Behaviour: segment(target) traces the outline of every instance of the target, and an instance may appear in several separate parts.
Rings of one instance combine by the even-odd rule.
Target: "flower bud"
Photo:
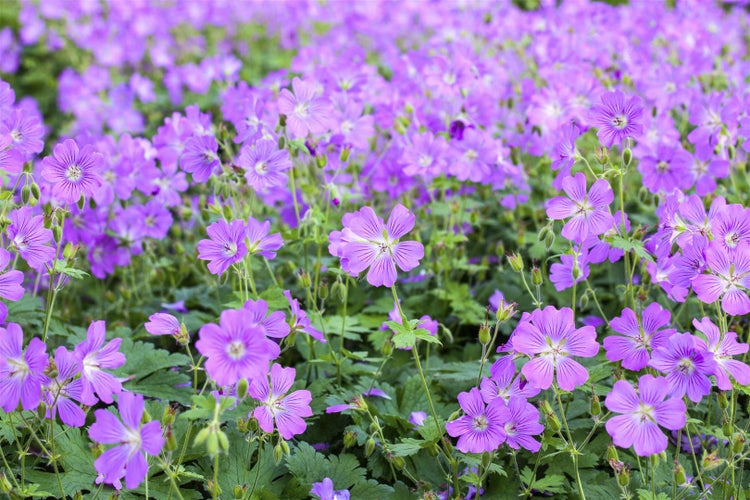
[[[728,156],[729,160],[734,160],[736,156],[736,149],[734,145],[730,144],[727,149]]]
[[[721,466],[724,460],[719,458],[716,450],[710,453],[706,453],[704,449],[704,455],[702,459],[702,467],[704,471],[707,471],[715,469]]]
[[[302,270],[299,274],[300,285],[304,288],[309,288],[311,285],[311,281],[310,277],[308,273]]]
[[[375,446],[376,446],[375,441],[372,437],[369,437],[366,442],[365,445],[365,456],[368,457],[374,452]]]
[[[161,421],[166,426],[170,426],[174,423],[176,414],[176,408],[170,405],[165,407]]]
[[[579,301],[581,309],[587,309],[589,302],[589,296],[587,292],[580,297],[580,301]]]
[[[329,294],[329,288],[326,280],[324,279],[323,279],[320,284],[318,290],[318,295],[320,299],[324,300],[328,298]]]
[[[62,226],[58,225],[54,225],[52,228],[53,237],[55,242],[58,244],[61,242],[63,229]]]
[[[507,258],[512,269],[516,272],[523,272],[524,266],[523,259],[521,255],[516,253],[517,254],[507,254]]]
[[[328,156],[323,153],[322,153],[315,156],[315,159],[317,167],[321,169],[325,168],[327,165],[327,157]]]
[[[685,470],[679,463],[680,462],[675,461],[674,476],[674,480],[676,485],[682,485],[686,483],[687,479],[686,475]]]
[[[170,429],[167,433],[165,443],[165,449],[168,451],[174,451],[177,447],[177,442],[173,432]]]
[[[78,201],[77,204],[79,210],[83,211],[85,207],[86,201],[85,197],[83,194]]]
[[[498,309],[496,313],[496,319],[501,322],[507,321],[513,317],[517,312],[516,303],[506,304],[504,300],[500,302]]]
[[[629,470],[627,467],[623,467],[620,472],[617,473],[618,484],[623,487],[627,486],[629,483],[629,476],[630,478]]]
[[[241,399],[245,397],[247,393],[248,387],[248,382],[246,378],[242,378],[238,381],[236,389],[236,393],[239,399]]]
[[[532,269],[532,283],[536,286],[541,286],[543,283],[543,278],[541,269],[535,265]]]
[[[22,189],[21,190],[21,199],[23,204],[28,204],[29,200],[31,196],[31,189],[28,185],[24,185]]]
[[[207,489],[211,494],[213,498],[221,498],[221,493],[222,491],[220,486],[218,482],[214,482],[213,480],[208,480],[206,483],[206,487]]]
[[[0,492],[4,493],[8,493],[13,489],[12,485],[8,480],[5,474],[0,474]]]
[[[347,431],[344,433],[343,440],[344,446],[345,448],[349,448],[355,446],[357,443],[357,433],[353,431]]]
[[[351,149],[347,146],[342,149],[340,155],[340,161],[344,163],[348,161],[350,155]]]
[[[285,441],[281,441],[281,447],[284,454],[288,456],[290,453],[290,448],[287,442]]]
[[[245,494],[248,488],[247,485],[235,485],[233,489],[233,498],[237,500],[245,498]]]
[[[591,397],[590,406],[590,414],[595,417],[598,417],[601,413],[601,405],[600,400],[597,394],[593,393]]]
[[[346,301],[347,296],[347,292],[346,287],[341,281],[337,280],[331,287],[330,294],[332,298],[339,299],[342,303]]]
[[[485,451],[482,455],[481,462],[483,467],[486,468],[492,463],[492,454],[489,454],[491,453]]]
[[[451,456],[453,454],[454,448],[452,443],[449,439],[445,438],[443,440],[443,447],[447,456]]]
[[[393,353],[394,347],[393,343],[389,340],[386,340],[381,350],[382,354],[386,357],[389,357]]]
[[[609,152],[607,148],[603,147],[600,147],[596,149],[595,154],[596,160],[597,160],[599,164],[604,165],[608,163],[609,161]]]
[[[543,241],[545,248],[545,250],[550,251],[554,244],[555,240],[556,237],[554,232],[550,231],[545,237]]]
[[[618,453],[616,447],[612,444],[608,446],[607,451],[607,457],[609,461],[619,461],[619,458]]]
[[[632,160],[632,152],[630,148],[626,148],[623,152],[623,164],[626,168],[627,167],[629,166]]]
[[[734,455],[738,455],[742,453],[744,448],[745,442],[746,442],[745,438],[742,434],[738,433],[733,436],[731,443],[731,450]]]
[[[489,323],[485,322],[480,326],[479,335],[479,341],[484,347],[489,343],[491,339]]]
[[[278,465],[281,461],[283,457],[283,450],[280,444],[276,444],[274,447],[273,452],[273,456],[275,464]]]
[[[402,457],[398,456],[391,456],[391,461],[394,466],[397,470],[402,470],[405,465],[405,461]]]
[[[73,244],[69,242],[65,245],[65,246],[63,250],[63,256],[66,260],[70,260],[71,259],[75,256],[77,248],[73,246]]]
[[[723,391],[719,391],[717,395],[718,403],[720,408],[724,409],[728,408],[729,404],[726,395]]]
[[[374,434],[374,433],[378,432],[381,428],[380,424],[376,421],[378,420],[373,420],[369,426],[369,431]]]

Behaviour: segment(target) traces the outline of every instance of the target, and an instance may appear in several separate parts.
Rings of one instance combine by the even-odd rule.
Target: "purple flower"
[[[284,295],[287,299],[291,308],[292,324],[292,331],[301,331],[311,336],[317,340],[323,343],[327,342],[323,333],[312,326],[312,324],[305,311],[300,308],[297,298],[292,298],[290,291],[285,289]]]
[[[279,233],[269,234],[270,228],[270,221],[266,221],[262,223],[251,217],[247,221],[246,232],[248,244],[248,253],[252,254],[259,254],[267,259],[272,259],[276,257],[276,251],[283,246],[283,240]]]
[[[21,402],[24,410],[34,410],[39,404],[41,397],[41,388],[44,377],[44,371],[48,364],[48,358],[46,352],[46,345],[38,338],[32,338],[24,353],[23,346],[23,331],[17,323],[9,323],[6,328],[0,327],[0,405],[6,413],[14,411]]]
[[[210,273],[221,275],[233,264],[242,260],[248,251],[245,243],[246,227],[242,220],[235,220],[228,224],[225,220],[221,219],[207,227],[206,231],[210,239],[201,240],[198,244],[199,259],[209,260],[208,266]]]
[[[277,142],[272,140],[261,139],[251,146],[243,146],[236,164],[245,170],[245,177],[249,185],[257,191],[265,192],[273,188],[286,185],[287,179],[286,171],[293,167],[287,150],[279,148]]]
[[[636,454],[640,456],[647,456],[659,453],[665,450],[668,444],[667,438],[659,428],[659,425],[671,430],[677,430],[683,428],[686,422],[686,408],[684,402],[677,396],[665,400],[670,386],[664,378],[645,375],[639,379],[638,394],[631,384],[624,380],[617,381],[605,400],[605,405],[610,411],[623,414],[609,419],[606,424],[606,429],[612,438],[615,445],[624,448],[634,447]]]
[[[125,486],[129,489],[136,489],[146,476],[148,471],[147,454],[154,456],[161,452],[164,442],[159,421],[151,421],[145,424],[141,423],[144,410],[144,396],[122,391],[118,399],[118,409],[122,421],[106,410],[95,410],[96,420],[89,429],[89,436],[94,441],[105,444],[118,444],[103,453],[94,463],[95,468],[101,477],[96,481],[114,485],[119,490],[122,486],[120,480],[125,477]]]
[[[34,269],[40,269],[55,257],[55,249],[47,244],[52,240],[52,230],[44,228],[44,217],[40,215],[33,216],[31,207],[23,207],[12,211],[9,215],[11,222],[6,231],[11,242],[20,256]]]
[[[279,95],[278,108],[280,113],[286,115],[286,124],[293,138],[304,138],[309,133],[320,135],[328,131],[332,127],[333,108],[327,100],[319,96],[314,83],[306,82],[295,77],[292,82],[293,93],[286,89],[282,89]]]
[[[411,136],[411,144],[406,146],[401,159],[403,163],[403,173],[409,176],[419,176],[429,179],[433,178],[440,174],[445,164],[445,159],[447,147],[445,139],[441,136],[435,137],[431,132],[424,132]]]
[[[80,150],[75,141],[68,139],[54,147],[52,157],[47,157],[42,160],[43,169],[41,173],[45,180],[53,183],[52,195],[64,201],[75,203],[82,197],[92,197],[102,183],[100,172],[104,160],[102,155],[94,150],[93,145],[86,145]]]
[[[712,353],[697,345],[695,337],[687,333],[675,333],[669,339],[669,344],[658,348],[653,351],[649,366],[667,375],[666,379],[669,385],[669,395],[677,397],[681,397],[686,394],[691,401],[698,403],[703,397],[711,392],[711,383],[709,376],[714,374],[716,366]]]
[[[509,416],[505,410],[504,400],[497,398],[485,405],[479,390],[475,387],[468,392],[463,392],[458,395],[458,401],[465,415],[446,424],[446,430],[450,436],[459,438],[456,448],[465,453],[474,453],[491,452],[495,450],[507,439],[504,428]]]
[[[290,332],[290,327],[286,320],[284,313],[280,311],[276,311],[267,316],[268,307],[268,303],[261,299],[255,301],[251,300],[245,301],[244,308],[251,313],[251,324],[263,328],[265,335],[274,338],[285,338]]]
[[[744,207],[738,204],[732,204],[724,207],[716,215],[711,222],[711,232],[715,241],[725,247],[725,249],[733,249],[738,246],[741,242],[746,242],[750,243],[750,209]]]
[[[347,490],[334,490],[333,482],[330,478],[326,477],[321,482],[313,483],[310,493],[311,495],[315,495],[319,500],[350,500],[350,492]]]
[[[739,385],[744,386],[750,385],[750,367],[743,362],[733,359],[732,356],[744,354],[748,351],[749,345],[737,342],[737,334],[733,332],[727,332],[722,335],[718,327],[705,316],[701,321],[693,320],[694,327],[706,336],[706,342],[699,337],[695,338],[696,346],[712,353],[717,366],[713,373],[716,379],[716,385],[720,390],[729,391],[733,389],[729,376],[736,380]]]
[[[606,351],[606,356],[609,361],[621,361],[624,368],[637,371],[646,367],[650,360],[649,355],[652,350],[667,345],[669,337],[677,332],[671,328],[663,329],[670,323],[670,313],[657,303],[652,303],[643,311],[641,322],[636,316],[635,312],[629,308],[625,308],[620,316],[613,319],[610,323],[611,329],[625,336],[608,336],[603,341],[603,345]]]
[[[24,289],[22,285],[24,278],[22,271],[11,270],[4,273],[0,274],[0,297],[12,301],[18,301],[24,296]],[[10,261],[10,253],[6,250],[0,247],[0,272],[4,270]]]
[[[583,281],[587,279],[590,273],[588,262],[588,253],[584,251],[571,254],[561,255],[561,263],[553,263],[550,267],[550,280],[557,291],[562,291],[572,287],[575,284]]]
[[[496,361],[490,369],[491,377],[482,379],[480,386],[480,391],[485,402],[489,402],[497,398],[502,398],[506,405],[512,397],[519,397],[525,399],[536,396],[541,390],[520,377],[516,377],[516,369],[512,356],[504,356]]]
[[[220,325],[208,324],[201,327],[196,347],[201,354],[207,358],[205,366],[208,375],[220,386],[228,386],[237,383],[241,378],[256,379],[266,377],[269,362],[280,355],[280,347],[266,337],[263,328],[253,325],[253,315],[248,309],[224,310],[220,318]]]
[[[0,134],[0,170],[13,174],[19,174],[22,170],[24,159],[23,155],[19,150],[11,148],[12,140],[11,135],[4,135]]]
[[[709,273],[696,276],[692,282],[693,288],[700,300],[706,303],[711,303],[721,299],[722,309],[728,314],[740,316],[750,313],[750,298],[747,294],[747,290],[750,286],[750,243],[742,241],[733,248],[728,248],[716,241],[712,241],[706,250],[705,258]]]
[[[181,334],[181,325],[179,320],[171,314],[161,313],[155,313],[150,316],[148,322],[146,322],[144,326],[147,332],[153,335],[171,335],[176,337]]]
[[[654,153],[643,157],[638,165],[638,169],[642,175],[643,185],[653,193],[665,192],[670,193],[676,188],[684,190],[689,189],[693,182],[693,177],[690,171],[692,161],[691,157],[678,143],[674,146],[660,144]]]
[[[415,412],[411,412],[409,420],[410,424],[411,423],[416,427],[422,426],[427,418],[427,413],[423,411],[417,411]]]
[[[85,392],[82,378],[76,378],[80,371],[80,365],[74,354],[68,351],[64,346],[59,346],[55,352],[55,365],[58,375],[53,379],[47,376],[43,376],[43,399],[46,406],[46,418],[53,420],[58,413],[63,423],[75,427],[80,427],[85,424],[86,414],[80,407],[78,403],[82,403],[88,406],[96,405],[97,399],[92,395]]]
[[[573,311],[569,308],[557,309],[549,305],[544,310],[537,309],[520,321],[512,335],[512,347],[517,351],[528,355],[533,358],[523,366],[522,372],[526,379],[540,389],[547,389],[552,385],[554,373],[557,378],[557,384],[562,390],[570,391],[586,382],[589,375],[587,371],[581,364],[574,360],[571,356],[594,357],[600,348],[596,340],[596,330],[588,325],[575,330]]]
[[[112,403],[114,394],[118,394],[123,390],[120,380],[102,369],[113,370],[123,365],[127,359],[122,353],[118,352],[122,339],[116,338],[104,345],[106,333],[106,325],[104,321],[92,321],[88,329],[86,340],[75,347],[74,353],[81,366],[81,374],[85,392],[87,396],[95,392],[98,398],[105,403]]]
[[[354,276],[368,268],[367,281],[373,286],[391,286],[395,284],[397,276],[396,264],[402,271],[409,271],[419,265],[419,261],[424,255],[424,248],[422,244],[415,241],[399,242],[399,239],[414,228],[415,215],[401,204],[394,206],[386,225],[369,206],[344,218],[345,229],[341,232],[342,239],[339,245],[334,247],[335,255],[341,257],[342,269]],[[331,236],[333,244],[334,232]]]
[[[184,150],[180,159],[180,166],[187,172],[192,173],[194,181],[201,183],[206,182],[221,163],[218,156],[218,145],[214,136],[210,135],[197,135],[189,138],[185,143]]]
[[[574,123],[569,123],[561,128],[559,140],[555,146],[552,157],[551,170],[559,170],[558,175],[553,183],[553,187],[558,190],[562,188],[562,181],[566,178],[570,176],[578,152],[576,148],[576,140],[581,134],[580,128]]]
[[[17,149],[21,152],[28,158],[35,154],[40,153],[45,145],[42,139],[44,135],[44,131],[43,126],[39,118],[27,112],[19,107],[15,109],[8,115],[0,119],[0,135],[9,135],[13,141],[13,149]]]
[[[568,177],[562,181],[562,186],[568,197],[557,197],[550,200],[547,205],[547,216],[554,220],[570,218],[563,228],[562,235],[569,240],[579,243],[583,242],[587,236],[603,234],[612,227],[614,220],[609,211],[609,205],[614,199],[612,189],[606,180],[600,179],[595,182],[587,194],[586,189],[586,176],[579,172],[573,177]]]
[[[258,421],[259,426],[265,433],[272,433],[274,429],[274,421],[282,439],[289,440],[295,435],[303,433],[307,427],[303,417],[309,417],[313,415],[309,404],[312,399],[311,393],[306,390],[300,390],[287,394],[294,382],[296,372],[295,368],[283,368],[275,362],[270,371],[270,385],[268,377],[258,378],[253,380],[248,389],[249,395],[262,404],[254,410],[252,414]]]
[[[544,426],[539,423],[539,411],[523,397],[513,396],[507,401],[507,406],[500,411],[504,414],[505,423],[504,428],[507,445],[514,449],[518,449],[522,447],[534,453],[538,452],[542,444],[530,436],[541,434],[544,430]]]
[[[591,124],[599,128],[597,136],[603,146],[610,147],[615,144],[620,144],[628,138],[638,138],[643,132],[643,125],[642,121],[643,105],[640,98],[636,96],[627,97],[622,91],[617,90],[602,94],[600,104],[592,108]]]

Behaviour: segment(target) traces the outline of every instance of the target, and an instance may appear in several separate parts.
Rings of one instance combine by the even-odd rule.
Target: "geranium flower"
[[[144,396],[122,391],[118,398],[118,409],[122,421],[106,410],[96,410],[95,414],[96,420],[89,429],[89,437],[94,441],[105,444],[118,444],[103,453],[94,463],[95,468],[101,477],[96,481],[114,485],[118,489],[122,488],[121,479],[125,477],[125,486],[129,489],[136,489],[147,475],[148,469],[147,455],[157,455],[161,452],[164,442],[159,421],[151,421],[145,424],[141,423],[144,410]]]
[[[10,270],[1,274],[0,275],[0,297],[12,301],[18,301],[24,296],[24,289],[22,285],[24,278],[22,271]],[[0,248],[0,272],[2,272],[7,266],[10,261],[10,253],[3,248]]]
[[[221,219],[207,227],[206,231],[210,239],[201,240],[197,246],[199,259],[208,260],[209,271],[213,274],[221,275],[233,264],[242,260],[248,251],[245,241],[246,235],[246,227],[242,220],[235,220],[228,224],[225,220]]]
[[[286,290],[282,293],[286,297],[291,309],[292,323],[291,331],[301,331],[311,336],[322,343],[326,343],[327,341],[323,333],[312,326],[312,324],[305,311],[301,309],[297,299],[292,297],[290,291]]]
[[[512,346],[515,351],[528,355],[533,358],[523,366],[522,373],[532,384],[541,389],[547,389],[552,385],[555,374],[558,387],[569,392],[586,382],[589,375],[586,369],[571,357],[573,356],[592,357],[596,355],[600,347],[596,340],[596,330],[589,325],[575,330],[573,311],[569,308],[558,309],[548,305],[544,310],[537,309],[521,320],[512,335]]]
[[[636,371],[643,369],[648,365],[650,352],[654,349],[668,345],[668,338],[677,331],[671,328],[663,329],[670,323],[670,313],[656,303],[652,303],[644,310],[640,322],[633,310],[629,308],[625,308],[620,316],[613,319],[610,323],[611,329],[625,336],[607,336],[603,341],[607,359],[611,361],[621,361],[624,368]]]
[[[104,371],[103,369],[113,370],[123,365],[126,361],[124,354],[117,352],[123,339],[117,338],[110,341],[105,345],[106,325],[104,321],[92,321],[88,329],[86,340],[75,347],[74,353],[81,366],[81,377],[86,393],[91,394],[95,392],[98,398],[105,403],[112,403],[114,394],[118,394],[123,390],[120,380],[111,374]]]
[[[721,299],[722,309],[728,314],[740,316],[750,313],[750,298],[746,292],[750,287],[750,243],[742,241],[733,248],[728,248],[716,241],[712,241],[708,246],[705,257],[709,273],[696,276],[692,281],[693,288],[700,300],[706,303],[711,303]]]
[[[103,156],[94,150],[93,145],[87,145],[80,149],[74,140],[68,139],[54,147],[52,157],[47,157],[42,160],[43,169],[41,173],[43,177],[53,185],[52,195],[64,201],[75,203],[83,196],[91,198],[102,183],[100,173],[103,163]]]
[[[32,338],[24,353],[23,346],[23,331],[17,323],[9,323],[6,328],[0,328],[0,405],[6,413],[15,411],[20,402],[24,410],[35,410],[39,404],[41,397],[41,387],[45,370],[48,364],[48,358],[46,352],[46,345],[38,338]]]
[[[668,375],[666,379],[669,385],[669,392],[671,396],[681,397],[686,394],[690,400],[696,403],[700,402],[703,396],[710,394],[711,390],[711,383],[709,376],[714,374],[716,366],[712,353],[698,346],[693,336],[687,333],[680,334],[676,333],[669,338],[669,344],[658,348],[653,351],[649,366]]]
[[[44,217],[40,215],[34,215],[30,207],[22,207],[10,212],[9,217],[11,222],[6,231],[11,243],[20,256],[34,269],[40,269],[55,257],[55,249],[49,245],[53,238],[52,231],[44,227]]]
[[[218,155],[218,144],[214,136],[210,135],[198,135],[189,138],[186,142],[180,160],[180,165],[184,171],[192,173],[193,180],[200,183],[205,182],[210,178],[213,173],[221,164]]]
[[[249,300],[244,303],[244,308],[252,314],[251,324],[259,326],[263,329],[266,336],[274,338],[285,338],[290,332],[290,327],[286,320],[285,314],[281,311],[275,311],[267,316],[268,308],[268,303],[261,299],[256,300]]]
[[[270,371],[270,385],[268,377],[254,379],[247,389],[250,396],[263,404],[253,411],[252,416],[258,420],[258,425],[264,432],[272,433],[275,425],[283,439],[288,440],[295,435],[303,433],[307,427],[303,417],[309,417],[313,415],[309,404],[312,399],[311,393],[306,390],[300,390],[287,394],[294,382],[296,372],[295,368],[283,368],[275,362]]]
[[[265,258],[270,260],[276,257],[276,251],[280,249],[283,245],[283,241],[280,233],[269,234],[270,230],[270,221],[260,222],[254,218],[250,217],[247,222],[246,228],[247,244],[248,253],[252,255],[259,254]]]
[[[156,313],[149,316],[149,321],[145,323],[144,327],[149,334],[156,335],[164,335],[179,336],[181,333],[181,325],[179,320],[171,314],[161,313]]]
[[[279,95],[278,108],[280,113],[286,115],[286,124],[293,138],[304,138],[309,133],[316,135],[324,134],[331,128],[334,111],[332,106],[328,100],[318,96],[316,85],[310,82],[306,82],[296,77],[292,80],[293,93],[286,89],[282,89]]]
[[[283,186],[287,183],[287,171],[293,167],[287,150],[279,148],[277,142],[272,140],[260,139],[251,146],[243,146],[236,164],[245,170],[245,177],[249,185],[259,192],[265,192],[272,188]]]
[[[196,347],[201,354],[207,358],[205,366],[208,375],[220,386],[229,386],[235,384],[242,378],[253,379],[266,377],[269,362],[280,355],[280,346],[267,338],[262,327],[253,324],[253,315],[247,308],[237,310],[226,310],[221,313],[220,324],[205,324],[199,331],[199,339],[196,343]]]
[[[403,271],[408,271],[419,265],[419,261],[424,255],[424,248],[421,243],[414,241],[399,242],[399,239],[414,227],[415,215],[400,203],[392,211],[386,225],[370,207],[364,207],[359,211],[344,217],[344,230],[340,233],[341,239],[338,245],[334,245],[335,231],[330,237],[332,243],[329,249],[337,256],[341,257],[342,268],[354,276],[368,268],[367,281],[373,286],[392,286],[396,281],[397,276],[396,265]]]
[[[333,482],[330,478],[326,477],[321,482],[313,483],[310,493],[311,495],[315,495],[319,500],[350,500],[350,493],[347,489],[341,490],[334,490],[334,486]]]
[[[643,107],[641,100],[638,96],[627,97],[622,91],[617,90],[602,94],[601,103],[592,108],[592,125],[598,127],[597,136],[603,146],[610,147],[615,144],[621,144],[626,138],[638,138],[643,132],[643,125],[642,121]]]
[[[513,449],[518,449],[522,447],[534,453],[538,452],[542,444],[531,436],[541,434],[544,430],[544,426],[539,423],[539,411],[531,404],[527,402],[525,398],[517,396],[513,396],[509,398],[506,407],[501,410],[505,421],[504,426],[504,430],[506,437],[506,443]]]
[[[707,316],[699,320],[694,318],[693,323],[695,328],[706,336],[706,341],[696,336],[695,341],[697,346],[712,353],[717,366],[713,373],[716,379],[716,385],[720,390],[731,391],[733,387],[730,376],[736,380],[739,385],[744,386],[750,385],[750,367],[741,361],[733,359],[733,356],[745,354],[748,350],[748,344],[736,342],[738,335],[734,332],[726,332],[722,335],[719,329]]]
[[[686,422],[686,408],[684,402],[678,397],[665,398],[668,394],[670,385],[664,378],[645,375],[639,379],[638,394],[629,382],[622,380],[617,381],[605,400],[605,405],[610,411],[623,414],[609,419],[606,424],[606,429],[612,438],[615,445],[624,448],[634,447],[636,454],[640,456],[647,456],[659,453],[665,450],[668,444],[667,438],[659,428],[659,425],[671,430],[677,430],[683,428]]]
[[[569,197],[555,197],[547,202],[547,215],[553,220],[569,219],[563,228],[562,235],[567,239],[581,244],[587,236],[603,234],[612,227],[614,220],[609,211],[609,204],[613,201],[614,197],[611,187],[605,179],[598,179],[587,193],[586,188],[586,176],[579,172],[573,177],[567,177],[562,182],[562,188]]]
[[[458,401],[465,415],[446,424],[446,430],[450,436],[459,438],[456,447],[464,453],[474,453],[491,452],[495,450],[506,440],[505,426],[510,415],[505,411],[505,403],[500,397],[485,405],[479,389],[475,387],[468,392],[463,392],[458,395]]]
[[[47,407],[46,418],[53,420],[58,413],[61,421],[67,425],[79,428],[85,424],[86,414],[80,407],[78,403],[82,403],[88,406],[92,406],[97,403],[97,399],[91,394],[84,390],[84,383],[82,378],[76,378],[80,371],[80,365],[74,353],[68,351],[64,346],[59,346],[55,352],[55,366],[58,374],[54,379],[46,376],[43,377],[43,400]]]

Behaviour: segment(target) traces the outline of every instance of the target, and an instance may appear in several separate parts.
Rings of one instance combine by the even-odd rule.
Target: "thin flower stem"
[[[213,471],[213,479],[212,498],[215,500],[218,498],[218,482],[219,460],[219,453],[216,453],[214,458]]]
[[[531,290],[525,277],[525,272],[524,274],[523,269],[520,273],[522,280],[522,282],[529,295],[534,303],[535,307],[540,309],[542,305],[543,305],[541,301],[537,298]]]
[[[580,452],[573,442],[566,416],[565,415],[565,409],[562,403],[560,391],[555,385],[554,390],[559,407],[562,419],[566,433],[568,446],[570,447],[570,452],[573,463],[579,497],[580,500],[585,500],[585,495],[580,477],[578,462],[578,456]]]
[[[261,467],[261,463],[262,443],[258,442],[258,455],[256,463],[256,471],[252,487],[249,491],[247,498],[252,498],[258,482],[259,478],[259,474]],[[249,460],[246,462],[249,463]]]
[[[476,386],[479,387],[484,368],[488,357],[492,350],[498,334],[500,322],[498,320],[495,324],[494,332],[489,344],[483,346],[483,350],[482,357],[480,364],[479,372],[477,376]]]

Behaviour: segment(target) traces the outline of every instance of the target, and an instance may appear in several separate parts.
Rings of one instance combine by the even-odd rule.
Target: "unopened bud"
[[[583,294],[580,299],[580,305],[582,309],[587,309],[589,302],[589,297],[588,293],[584,294]]]
[[[218,482],[214,482],[213,480],[209,480],[206,482],[206,486],[208,490],[211,494],[213,498],[221,498],[221,495],[222,491],[220,486]]]
[[[597,394],[593,393],[591,397],[590,408],[590,414],[595,417],[599,416],[601,413],[601,405],[600,400]]]
[[[237,500],[245,498],[245,494],[248,488],[247,485],[235,485],[233,488],[233,498]]]
[[[381,350],[382,354],[386,357],[389,357],[393,353],[394,347],[393,343],[389,340],[386,340]]]
[[[702,466],[704,471],[707,471],[715,469],[721,466],[724,460],[719,458],[716,449],[712,453],[704,453],[702,460]]]
[[[353,431],[346,431],[344,434],[343,439],[344,447],[346,448],[350,448],[356,445],[357,443],[357,433]]]
[[[391,461],[394,466],[397,470],[402,470],[405,465],[405,461],[402,457],[398,456],[391,456]]]
[[[320,284],[318,291],[318,295],[320,299],[324,300],[328,298],[329,294],[329,288],[327,283],[324,279]]]
[[[733,436],[731,443],[731,447],[733,455],[740,455],[743,451],[746,440],[744,436],[738,433]]]
[[[553,246],[556,238],[554,232],[550,231],[545,237],[543,241],[545,248],[545,250],[549,251]]]
[[[24,185],[22,189],[21,190],[21,199],[23,203],[24,204],[28,204],[29,200],[31,196],[31,189],[28,185]]]
[[[55,242],[59,244],[61,242],[63,230],[62,226],[58,225],[56,225],[52,227],[52,229],[53,237]]]
[[[371,437],[369,437],[366,442],[365,445],[365,456],[368,457],[373,453],[376,445],[375,440]]]
[[[618,484],[623,487],[627,486],[629,483],[629,479],[630,475],[629,470],[627,467],[623,467],[621,471],[617,474]]]
[[[617,450],[615,446],[613,445],[609,445],[607,449],[607,456],[608,460],[613,461],[611,460],[618,461],[619,461],[619,458]]]
[[[323,152],[315,156],[316,165],[321,169],[326,167],[327,165],[327,157]]]
[[[340,161],[344,163],[348,161],[350,154],[351,150],[349,147],[345,147],[341,150],[340,157]]]
[[[0,492],[7,493],[8,493],[12,490],[12,486],[5,475],[6,474],[0,474]]]
[[[717,395],[718,403],[720,408],[724,409],[728,408],[729,404],[729,402],[727,398],[725,393],[723,391],[719,391]]]
[[[482,453],[482,465],[485,469],[486,468],[491,464],[492,460],[492,454],[490,454],[490,453],[486,451]]]
[[[311,286],[311,282],[310,277],[308,273],[304,271],[300,271],[299,277],[300,283],[303,288],[308,288]]]
[[[513,303],[507,305],[503,299],[499,305],[498,309],[496,313],[496,319],[501,322],[507,321],[513,317],[517,312],[516,308],[517,304]]]
[[[727,149],[728,156],[729,160],[734,160],[736,156],[736,149],[734,145],[730,144]]]
[[[248,387],[248,382],[246,378],[241,378],[237,384],[236,391],[236,393],[239,399],[241,399],[245,397],[247,393]]]
[[[674,475],[674,480],[676,485],[682,485],[686,483],[687,479],[684,467],[679,464],[679,462],[675,462]]]
[[[165,449],[168,451],[174,451],[177,447],[177,442],[173,432],[172,433],[171,430],[167,432],[167,434],[165,442]]]
[[[281,447],[284,454],[288,456],[290,453],[290,448],[287,442],[285,441],[281,441]]]
[[[482,345],[486,346],[491,340],[490,327],[488,323],[484,322],[480,327],[479,334],[479,341]]]
[[[626,148],[623,152],[623,164],[625,167],[629,166],[632,160],[632,152],[630,148]]]
[[[70,260],[71,259],[75,256],[76,252],[76,247],[74,247],[72,243],[68,242],[65,246],[63,250],[63,256],[66,260]]]
[[[541,286],[543,283],[543,278],[542,273],[540,268],[536,266],[535,265],[532,269],[532,283],[536,286]]]
[[[523,257],[519,254],[508,254],[507,258],[512,269],[517,272],[522,272],[524,268]]]
[[[79,210],[83,211],[85,207],[86,200],[84,195],[82,195],[78,201],[77,204]]]
[[[286,144],[286,139],[283,135],[279,137],[278,142],[278,149],[281,150],[285,148]]]
[[[273,452],[273,456],[275,464],[278,465],[281,461],[283,457],[283,450],[280,444],[278,444],[274,446]]]
[[[602,165],[604,165],[608,163],[609,159],[609,154],[608,149],[604,147],[601,147],[596,149],[595,154],[596,160]]]

